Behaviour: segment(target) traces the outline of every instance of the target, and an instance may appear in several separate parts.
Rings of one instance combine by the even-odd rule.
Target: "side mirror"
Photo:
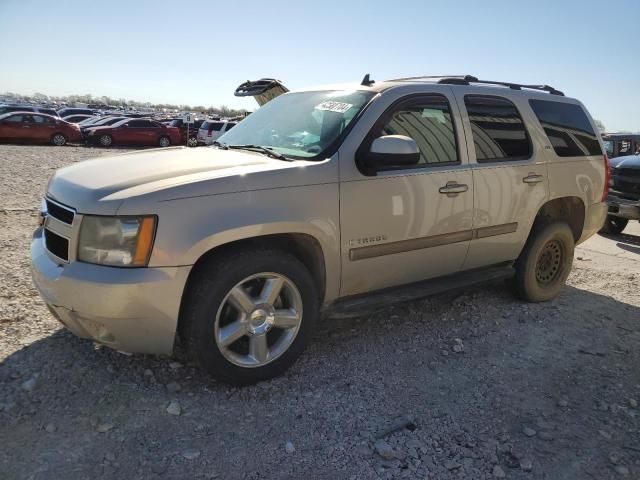
[[[419,162],[420,154],[417,144],[412,138],[402,135],[387,135],[375,139],[372,143],[369,151],[366,155],[366,162],[369,167],[376,168],[383,168],[402,167],[415,165]]]

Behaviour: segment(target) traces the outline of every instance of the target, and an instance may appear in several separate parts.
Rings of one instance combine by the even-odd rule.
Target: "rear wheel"
[[[534,228],[520,256],[516,262],[515,290],[522,299],[533,302],[547,301],[557,296],[563,287],[571,270],[575,243],[572,231],[563,221],[540,225]]]
[[[608,215],[603,226],[600,231],[601,233],[614,234],[620,234],[624,230],[628,223],[628,219],[623,218],[610,215]]]
[[[188,141],[188,146],[191,147],[196,147],[198,146],[198,142],[196,138],[189,138]]]
[[[105,135],[100,136],[99,141],[100,145],[104,147],[109,147],[112,145],[113,141],[112,137],[107,134],[103,134]]]
[[[53,145],[58,146],[62,146],[66,144],[67,140],[65,136],[61,133],[57,133],[52,136],[51,141]]]
[[[169,138],[166,136],[161,136],[158,143],[160,147],[166,147],[170,146],[171,143]]]
[[[200,266],[193,279],[186,297],[180,324],[181,334],[190,355],[194,357],[204,369],[217,379],[232,384],[251,384],[280,375],[294,363],[305,347],[319,312],[317,288],[308,269],[296,258],[279,250],[261,249],[232,254],[219,259],[213,259]]]

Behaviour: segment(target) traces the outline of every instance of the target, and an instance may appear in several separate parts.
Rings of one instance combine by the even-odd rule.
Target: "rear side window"
[[[210,131],[220,131],[221,129],[224,124],[223,122],[209,122],[205,121],[202,125],[201,127],[202,129],[206,129]]]
[[[465,99],[465,105],[469,116],[477,161],[482,162],[517,160],[522,160],[530,158],[532,151],[531,142],[523,121],[515,105],[507,99],[496,97],[467,95]]]
[[[603,154],[596,134],[586,114],[580,105],[543,100],[533,100],[528,101],[541,124],[556,154],[561,157],[572,157],[598,155]]]
[[[233,128],[236,124],[237,123],[227,123],[227,125],[225,129],[225,131],[228,131]]]

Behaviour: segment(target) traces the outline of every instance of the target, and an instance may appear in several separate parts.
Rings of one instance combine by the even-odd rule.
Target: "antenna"
[[[364,77],[361,83],[361,85],[366,86],[370,86],[374,83],[375,83],[374,81],[370,79],[370,75],[368,72]]]

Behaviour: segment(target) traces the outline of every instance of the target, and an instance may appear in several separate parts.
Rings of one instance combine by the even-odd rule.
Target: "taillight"
[[[610,183],[612,179],[611,166],[607,155],[605,153],[604,158],[605,176],[604,181],[604,185],[603,192],[601,200],[603,203],[607,199],[609,191]]]
[[[207,136],[210,137],[212,136],[212,130],[208,130],[208,132]]]

